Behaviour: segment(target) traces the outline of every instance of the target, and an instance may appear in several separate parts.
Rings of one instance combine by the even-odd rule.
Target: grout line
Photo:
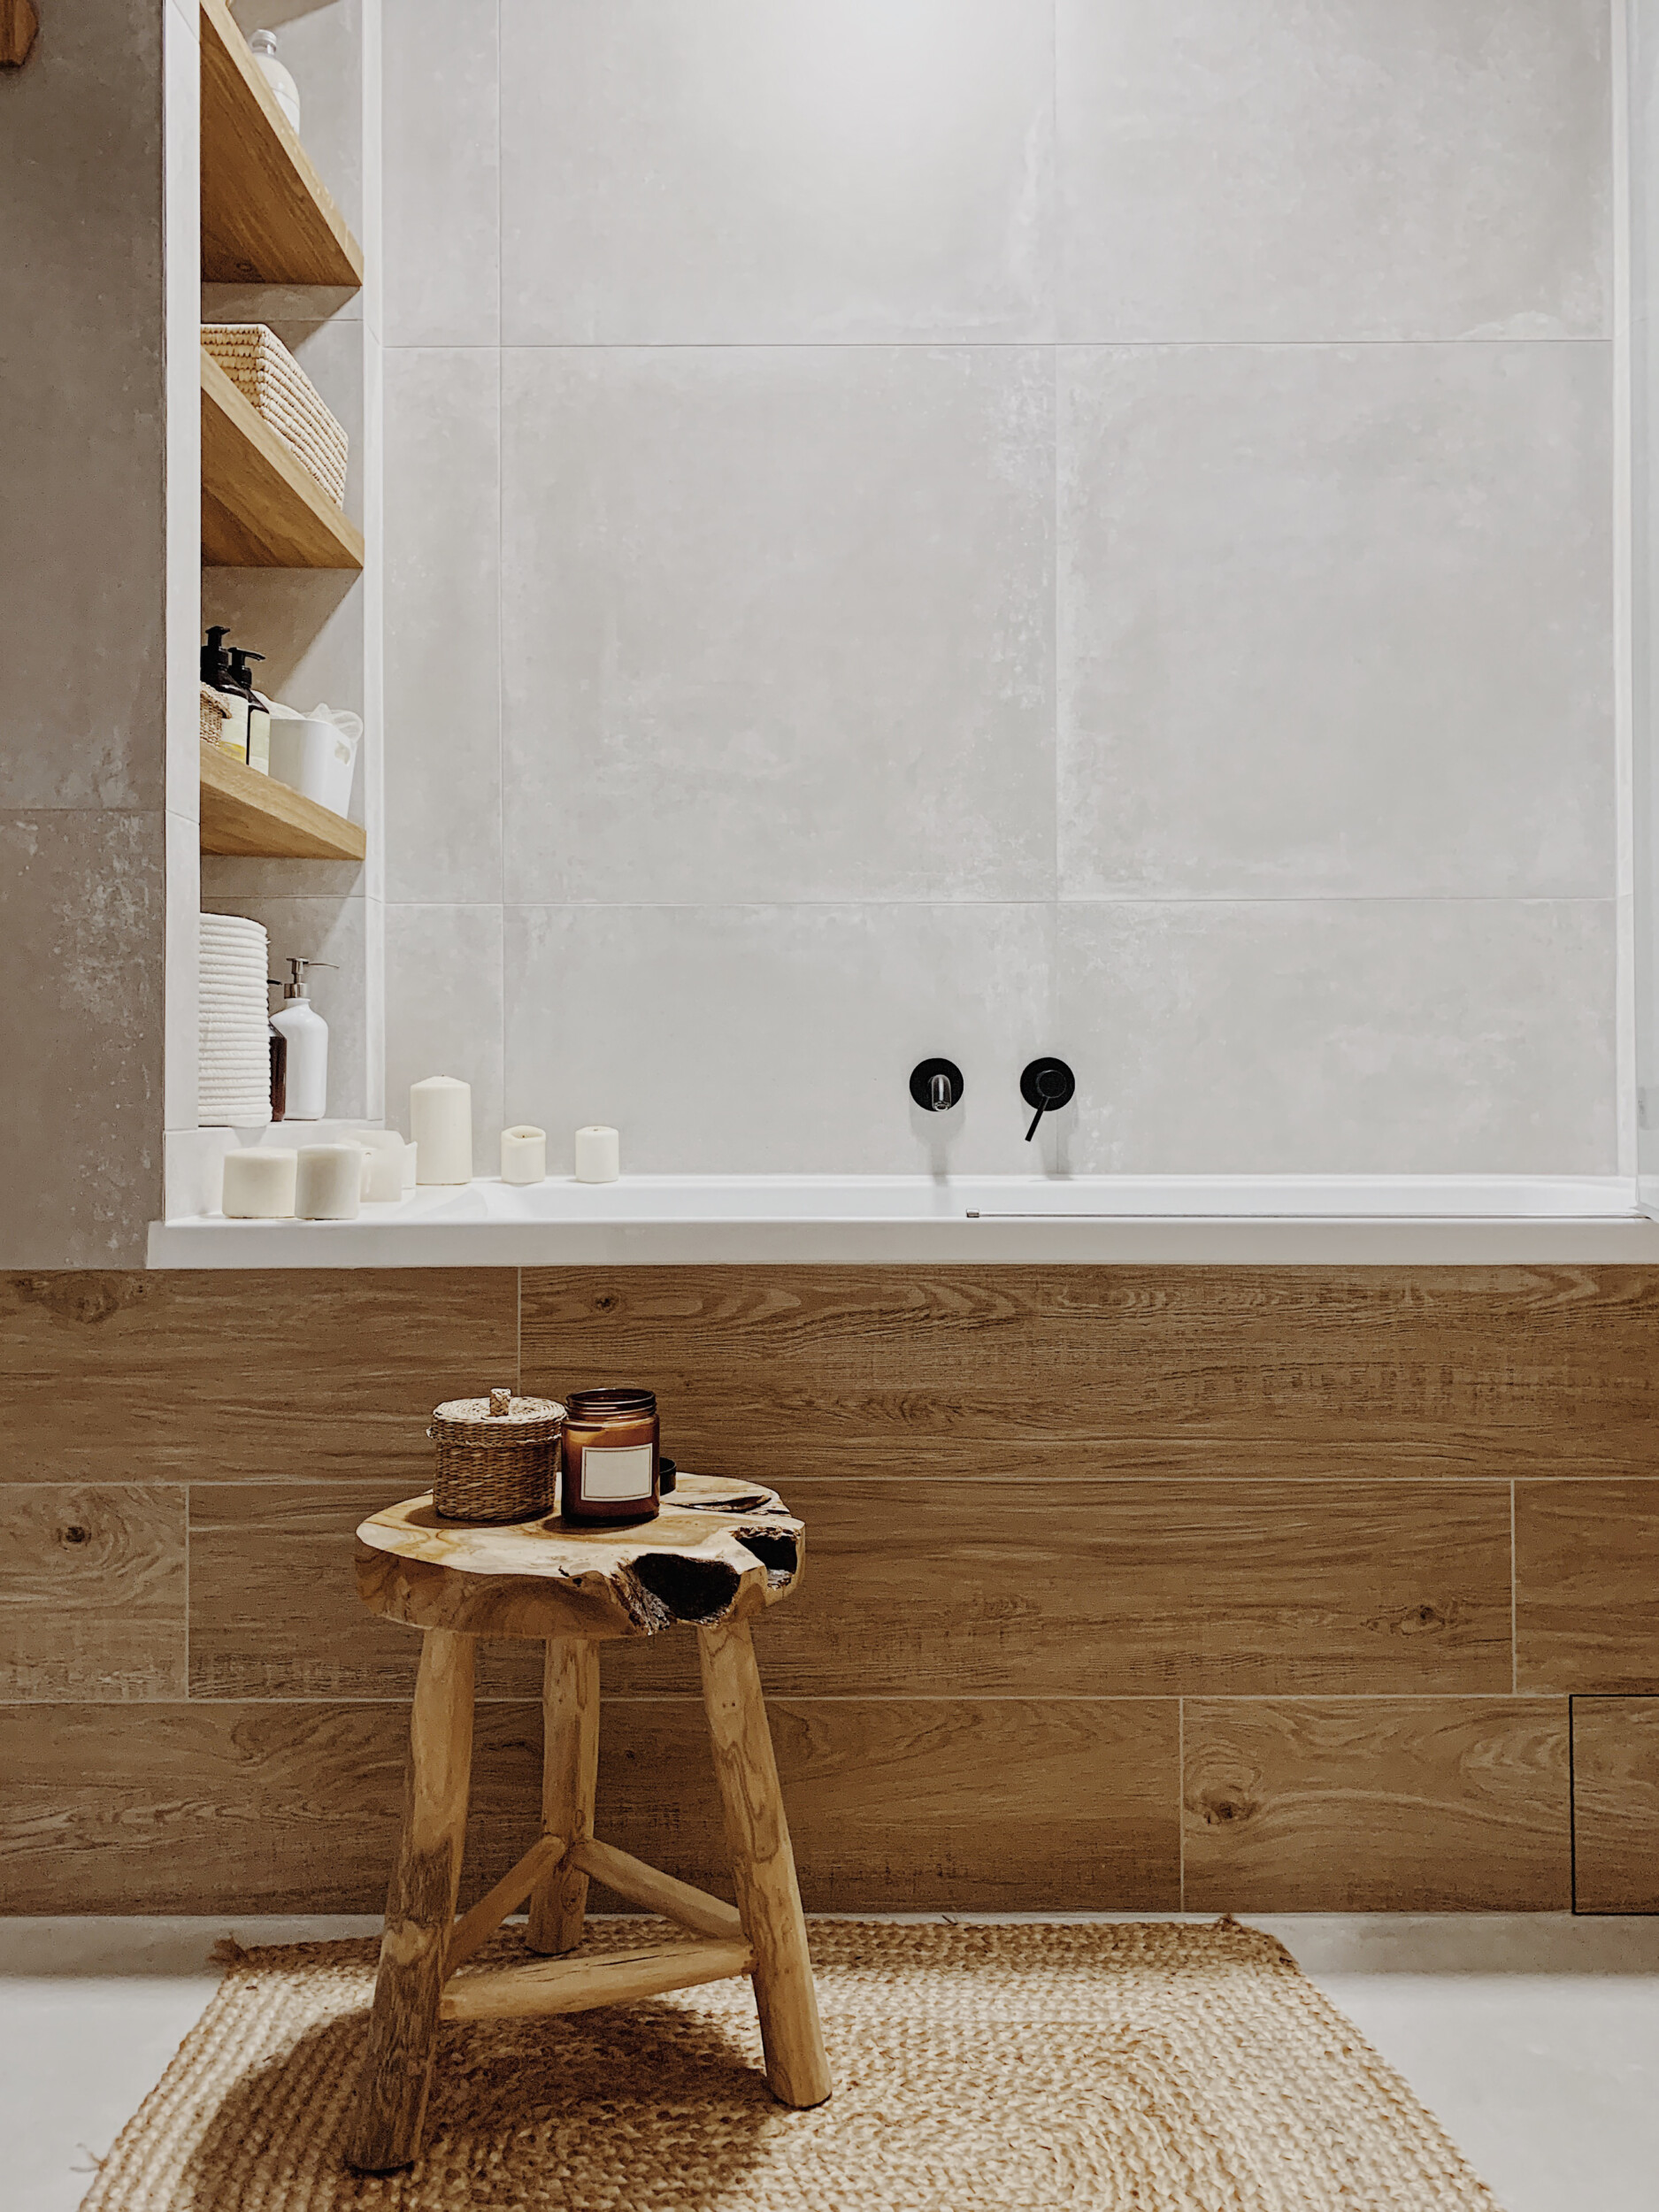
[[[1333,337],[1316,338],[1155,339],[1058,337],[1049,334],[1005,338],[981,337],[873,336],[857,339],[697,339],[641,340],[507,339],[382,343],[382,350],[620,353],[703,351],[733,353],[912,350],[929,354],[997,350],[1103,352],[1280,351],[1296,349],[1344,352],[1361,348],[1445,349],[1471,347],[1612,347],[1617,341],[1611,331],[1602,334],[1416,336],[1396,338]]]
[[[1179,1909],[1186,1910],[1185,1878],[1185,1700],[1183,1695],[1178,1701],[1178,1864]]]
[[[1509,1485],[1510,1609],[1511,1650],[1511,1694],[1518,1694],[1518,1658],[1516,1532],[1516,1482],[1512,1479]]]
[[[1316,1705],[1443,1706],[1450,1704],[1508,1702],[1501,1691],[1309,1692],[1292,1688],[1256,1693],[1197,1691],[1085,1694],[1054,1692],[952,1691],[949,1692],[826,1693],[767,1685],[767,1698],[793,1705],[956,1704],[1086,1705],[1117,1708],[1126,1704],[1251,1706]],[[126,1712],[194,1701],[212,1708],[409,1707],[413,1679],[409,1690],[369,1694],[332,1692],[271,1695],[234,1693],[173,1697],[69,1699],[0,1696],[0,1709],[70,1711],[117,1710]],[[692,1686],[681,1690],[604,1694],[603,1702],[614,1705],[702,1705],[701,1692]],[[479,1694],[479,1705],[539,1706],[540,1693],[530,1689]],[[1560,1695],[1531,1692],[1532,1701],[1558,1706]]]
[[[1576,1786],[1574,1737],[1575,1733],[1576,1700],[1570,1693],[1567,1701],[1569,1771],[1569,1824],[1570,1873],[1569,1911],[1576,1916],[1578,1912],[1576,1864]]]

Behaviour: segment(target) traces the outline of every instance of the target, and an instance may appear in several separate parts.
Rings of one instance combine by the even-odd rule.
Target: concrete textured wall
[[[0,528],[0,1040],[8,1161],[0,1204],[0,1260],[15,1267],[136,1264],[160,1195],[165,880],[165,455],[164,264],[164,9],[88,0],[71,9],[50,9],[28,65],[0,77],[0,392],[5,427],[5,495]]]

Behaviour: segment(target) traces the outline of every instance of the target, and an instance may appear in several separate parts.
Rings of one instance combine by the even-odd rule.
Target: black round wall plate
[[[919,1062],[911,1071],[909,1087],[912,1101],[925,1111],[943,1110],[933,1107],[931,1095],[933,1079],[937,1075],[944,1075],[950,1087],[950,1104],[952,1108],[961,1101],[965,1085],[961,1071],[954,1063],[943,1057],[933,1057]]]
[[[1076,1090],[1075,1076],[1067,1063],[1052,1056],[1041,1056],[1028,1063],[1020,1078],[1020,1094],[1029,1107],[1051,1111],[1062,1108],[1071,1101]]]

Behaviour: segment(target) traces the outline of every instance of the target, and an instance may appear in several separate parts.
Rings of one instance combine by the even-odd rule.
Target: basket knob
[[[512,1394],[510,1388],[492,1388],[489,1393],[489,1417],[493,1418],[507,1417],[511,1412]]]

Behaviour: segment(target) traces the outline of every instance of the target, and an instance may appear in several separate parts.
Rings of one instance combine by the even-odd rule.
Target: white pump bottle
[[[287,1041],[285,1118],[289,1122],[323,1119],[326,1110],[328,1026],[311,1003],[305,978],[309,968],[335,964],[290,956],[291,978],[284,987],[284,1004],[271,1020]]]

